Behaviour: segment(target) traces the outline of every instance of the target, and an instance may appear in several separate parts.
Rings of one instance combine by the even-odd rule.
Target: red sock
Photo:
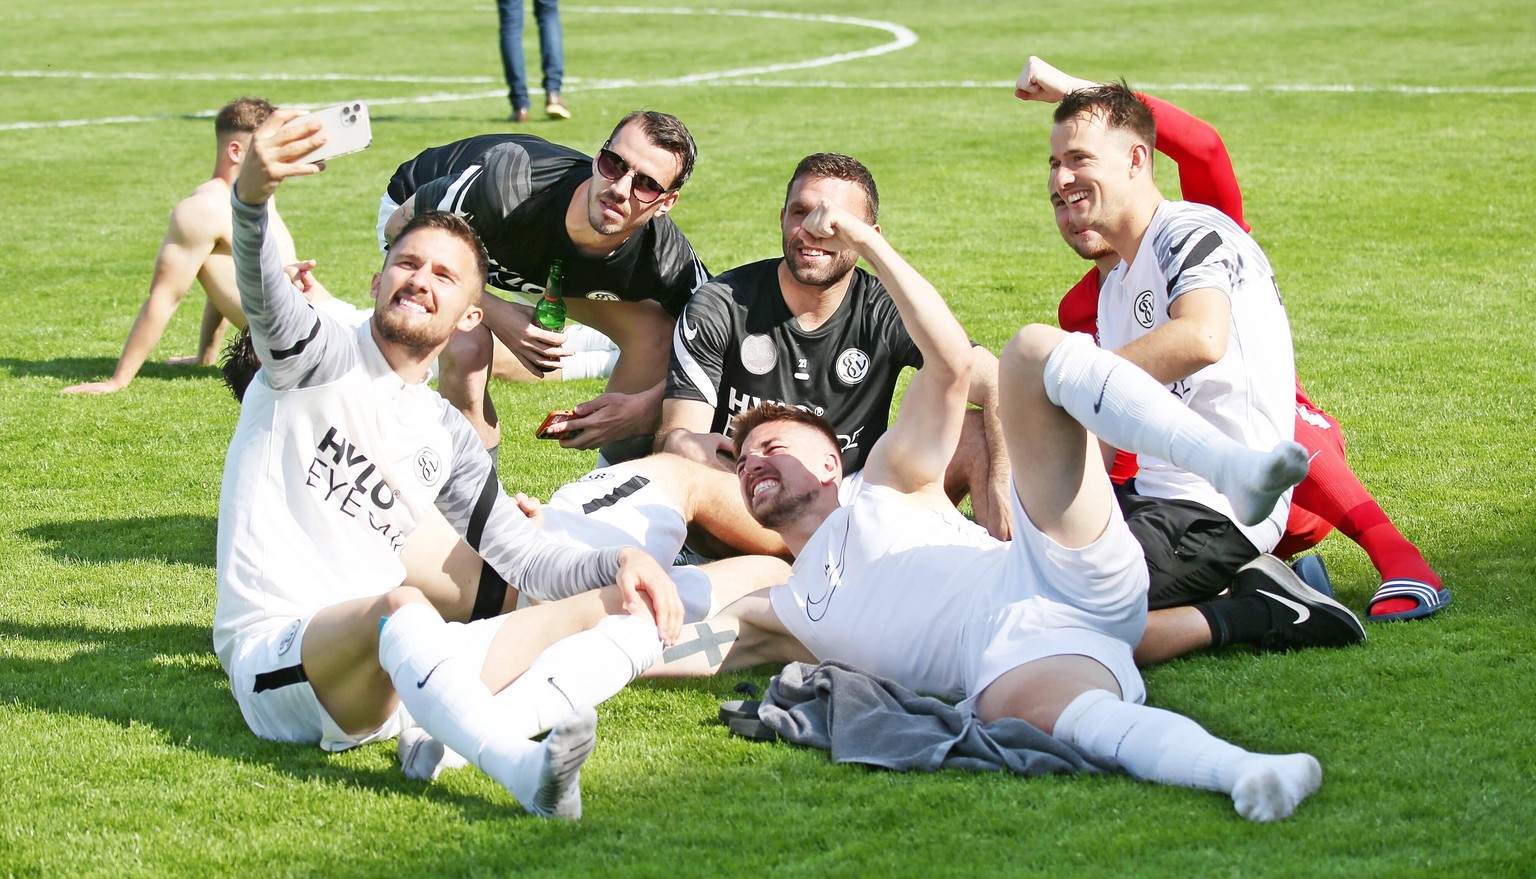
[[[1415,545],[1403,536],[1349,467],[1344,457],[1342,437],[1336,422],[1324,415],[1326,426],[1299,415],[1296,421],[1296,440],[1313,453],[1308,475],[1295,491],[1292,502],[1334,524],[1338,530],[1356,542],[1368,555],[1384,581],[1401,578],[1421,581],[1440,589],[1442,584]],[[1372,608],[1377,615],[1410,610],[1417,604],[1409,599],[1389,599]],[[1322,414],[1312,410],[1309,415]]]

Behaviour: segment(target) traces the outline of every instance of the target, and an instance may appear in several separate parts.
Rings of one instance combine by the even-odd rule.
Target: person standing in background
[[[507,122],[528,123],[530,103],[522,41],[524,15],[523,0],[497,0],[501,57],[512,109]],[[571,115],[561,99],[563,72],[563,55],[562,34],[557,0],[532,0],[539,38],[546,112],[550,119],[569,119]]]

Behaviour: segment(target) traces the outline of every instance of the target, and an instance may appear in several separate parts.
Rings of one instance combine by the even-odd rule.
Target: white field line
[[[915,81],[869,82],[785,80],[763,79],[762,75],[823,67],[898,51],[917,43],[918,37],[908,28],[891,22],[841,16],[706,8],[655,8],[619,6],[611,7],[567,7],[568,12],[606,14],[740,17],[849,25],[885,31],[892,39],[870,48],[804,60],[653,79],[568,79],[582,91],[689,86],[862,90],[933,89],[1011,89],[1012,81]],[[387,84],[490,85],[500,81],[491,77],[441,77],[398,75],[249,73],[180,73],[35,70],[0,70],[0,79],[43,79],[235,82],[338,82]],[[1212,92],[1378,93],[1413,95],[1536,94],[1536,87],[1367,85],[1351,84],[1270,84],[1172,83],[1137,85],[1147,92],[1205,91]],[[203,110],[185,114],[130,115],[85,119],[0,123],[0,131],[154,122],[171,118],[212,117],[217,110]],[[379,106],[460,102],[502,97],[503,89],[472,92],[364,98],[368,103]],[[282,10],[261,10],[266,14],[305,15],[398,12],[409,8],[404,6],[369,5],[352,7],[324,6]]]
[[[917,43],[918,37],[908,28],[889,22],[841,16],[717,9],[616,7],[582,7],[579,11],[615,14],[676,15],[714,15],[850,25],[883,31],[892,38],[874,47],[804,60],[648,80],[621,79],[585,83],[580,86],[584,90],[681,86],[827,66],[898,51]],[[395,76],[354,76],[342,74],[299,76],[288,74],[160,74],[139,72],[115,73],[35,71],[0,71],[0,78],[49,78],[167,80],[172,81],[344,81],[368,83],[489,84],[496,81],[489,78],[407,77]],[[39,122],[17,122],[0,124],[0,131],[151,122],[183,114],[146,115]],[[372,105],[423,104],[487,99],[503,95],[501,90],[482,92],[365,99]],[[195,117],[212,116],[217,110],[205,110],[189,114]]]

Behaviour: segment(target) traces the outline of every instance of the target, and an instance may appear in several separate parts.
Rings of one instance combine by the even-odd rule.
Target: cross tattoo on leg
[[[723,662],[724,656],[720,648],[737,640],[737,633],[727,629],[716,634],[707,623],[698,623],[693,626],[697,638],[685,641],[665,650],[662,655],[663,663],[670,663],[701,652],[711,668],[716,668]]]

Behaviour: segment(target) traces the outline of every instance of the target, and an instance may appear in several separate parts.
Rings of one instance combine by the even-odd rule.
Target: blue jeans
[[[530,104],[522,41],[524,15],[523,0],[497,0],[501,54],[505,77],[509,87],[509,99],[514,110],[529,108]],[[558,13],[558,0],[533,0],[534,12],[539,34],[543,76],[542,86],[546,94],[557,94],[561,91],[563,75],[563,57],[562,34]]]

